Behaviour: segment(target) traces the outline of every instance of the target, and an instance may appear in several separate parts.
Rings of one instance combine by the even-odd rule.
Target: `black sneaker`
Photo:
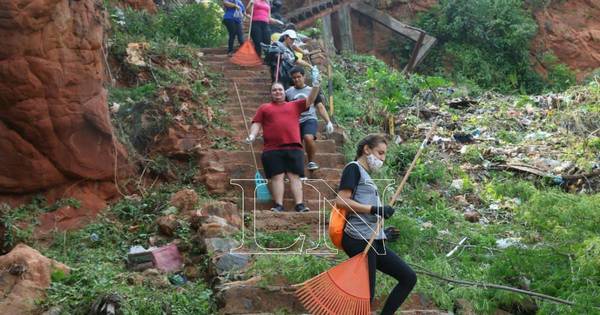
[[[278,212],[283,212],[284,210],[283,206],[278,204],[275,204],[275,206],[271,208],[271,211]]]
[[[307,211],[311,210],[302,203],[298,203],[300,204],[295,205],[295,210],[298,212],[309,212]]]

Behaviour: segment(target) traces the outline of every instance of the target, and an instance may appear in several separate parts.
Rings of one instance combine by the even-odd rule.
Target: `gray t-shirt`
[[[301,89],[297,89],[293,86],[286,90],[286,99],[289,101],[293,101],[299,99],[307,99],[312,89],[309,85]],[[311,119],[318,120],[316,113],[315,104],[321,100],[318,96],[313,105],[312,103],[308,110],[302,112],[298,122],[301,123]]]
[[[368,173],[360,164],[355,161],[351,161],[346,167],[351,164],[357,165],[360,173],[360,178],[356,186],[353,191],[352,199],[362,204],[377,206],[381,205],[381,202],[376,185]],[[365,213],[353,213],[349,212],[347,218],[347,223],[344,230],[346,234],[355,239],[363,239],[368,241],[377,227],[377,216]],[[375,239],[386,239],[382,227]]]

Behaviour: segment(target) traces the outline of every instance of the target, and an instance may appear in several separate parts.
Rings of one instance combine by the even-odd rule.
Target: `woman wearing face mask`
[[[358,144],[355,160],[345,166],[340,182],[336,206],[347,210],[348,215],[341,246],[349,257],[362,253],[373,233],[377,229],[378,221],[380,217],[387,219],[393,215],[395,210],[391,206],[381,204],[377,188],[370,176],[371,172],[377,172],[383,165],[387,149],[387,142],[383,135],[371,134],[362,139]],[[381,314],[393,314],[400,306],[407,297],[415,285],[417,280],[415,272],[400,258],[385,245],[383,240],[393,241],[398,237],[397,232],[393,227],[385,230],[379,229],[372,246],[368,253],[368,263],[371,301],[373,301],[376,269],[395,278],[399,282],[391,292],[384,305]]]

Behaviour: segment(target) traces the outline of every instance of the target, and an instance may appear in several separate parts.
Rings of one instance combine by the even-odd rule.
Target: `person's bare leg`
[[[291,173],[286,173],[288,177],[290,180],[290,186],[293,196],[296,205],[303,202],[302,200],[303,198],[302,183],[300,179],[299,175]]]
[[[273,195],[273,198],[276,204],[283,205],[284,187],[284,173],[283,173],[276,175],[271,178],[271,191]]]
[[[303,136],[305,137],[303,138],[305,146],[305,150],[307,154],[308,158],[308,162],[314,162],[314,160],[316,152],[316,143],[315,139],[313,135],[308,134]]]

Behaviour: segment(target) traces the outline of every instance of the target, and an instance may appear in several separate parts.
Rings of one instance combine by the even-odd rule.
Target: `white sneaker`
[[[313,162],[309,162],[307,165],[307,169],[310,170],[315,170],[319,169],[319,165],[317,163]]]

